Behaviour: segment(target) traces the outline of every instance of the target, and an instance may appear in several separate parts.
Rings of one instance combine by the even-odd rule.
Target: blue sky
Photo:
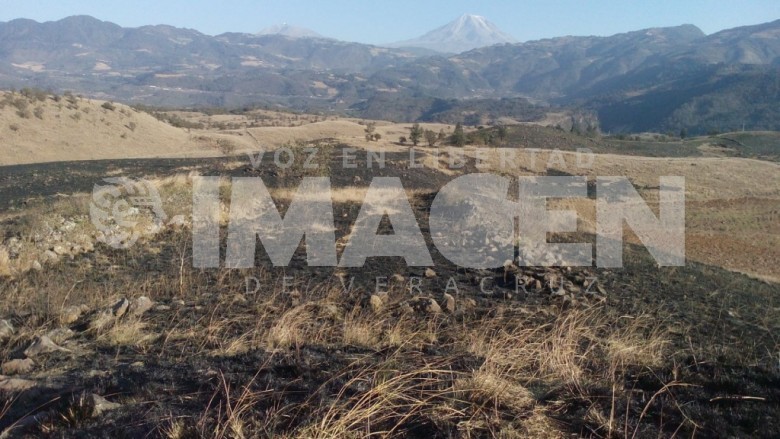
[[[17,18],[30,18],[40,21],[56,20],[70,15],[85,14],[126,26],[138,26],[148,24],[167,24],[195,29],[213,35],[229,31],[254,32],[266,27],[284,22],[310,28],[326,36],[345,40],[376,44],[413,38],[458,17],[464,13],[483,15],[520,41],[566,35],[606,35],[644,28],[693,23],[709,34],[727,28],[764,22],[780,19],[780,0],[658,0],[654,1],[636,0],[516,0],[478,1],[456,0],[397,0],[391,1],[341,0],[319,1],[290,0],[284,1],[245,0],[231,1],[181,0],[92,1],[80,0],[0,0],[0,22]]]

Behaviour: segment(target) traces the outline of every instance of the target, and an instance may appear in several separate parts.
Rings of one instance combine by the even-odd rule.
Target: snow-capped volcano
[[[420,37],[413,39],[390,44],[394,47],[418,47],[448,53],[458,53],[481,47],[505,43],[512,43],[517,42],[512,36],[504,32],[484,17],[476,15],[465,14],[457,19]]]

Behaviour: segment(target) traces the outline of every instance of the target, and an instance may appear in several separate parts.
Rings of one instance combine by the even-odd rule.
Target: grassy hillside
[[[172,156],[180,157],[218,155],[219,151],[206,142],[196,141],[186,130],[174,127],[158,120],[149,114],[137,111],[124,105],[104,101],[84,99],[70,94],[60,96],[26,89],[22,92],[0,92],[0,135],[3,139],[0,149],[0,165],[70,160]]]

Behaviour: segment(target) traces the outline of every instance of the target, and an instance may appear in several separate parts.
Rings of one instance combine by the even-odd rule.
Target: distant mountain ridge
[[[495,106],[525,117],[538,113],[521,100],[543,105],[574,107],[598,114],[602,128],[611,131],[661,130],[698,132],[738,126],[780,130],[780,21],[729,29],[707,36],[694,25],[646,29],[603,37],[571,36],[477,48],[454,55],[429,55],[428,49],[389,48],[320,38],[287,36],[284,28],[271,29],[275,34],[227,33],[215,36],[164,25],[126,28],[83,15],[41,24],[24,18],[0,24],[0,88],[37,86],[57,91],[70,90],[99,98],[166,106],[218,106],[277,105],[305,111],[332,111],[377,117],[420,119],[431,118],[446,108],[447,119],[478,120],[477,111],[490,115],[489,99],[511,99]],[[460,35],[475,23],[466,15],[462,25],[445,25],[450,34]]]
[[[310,29],[291,25],[283,22],[283,24],[271,26],[263,29],[255,35],[281,35],[293,38],[327,38],[322,35]]]
[[[389,47],[413,47],[437,51],[444,53],[459,53],[482,47],[491,46],[496,44],[511,43],[517,42],[514,38],[500,29],[484,17],[478,15],[464,14],[455,20],[443,26],[433,30],[417,38],[390,44]]]

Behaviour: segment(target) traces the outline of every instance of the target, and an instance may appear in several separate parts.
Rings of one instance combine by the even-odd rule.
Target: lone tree
[[[455,127],[454,131],[450,138],[450,143],[456,146],[463,147],[466,143],[466,138],[462,124],[458,122]]]
[[[410,132],[410,139],[413,145],[416,146],[418,145],[421,138],[422,138],[424,133],[422,128],[420,127],[419,123],[416,123],[411,127]]]
[[[366,141],[367,140],[368,141],[376,140],[375,137],[374,131],[375,131],[376,126],[375,122],[367,122],[365,129],[364,127]]]
[[[446,137],[446,134],[443,128],[439,130],[438,137],[438,141],[442,142],[445,141]]]
[[[429,146],[434,147],[437,142],[439,139],[437,133],[432,130],[425,130],[424,132],[424,136]]]
[[[499,125],[497,129],[497,133],[496,133],[498,138],[502,144],[506,140],[508,133],[507,127],[504,125]]]

